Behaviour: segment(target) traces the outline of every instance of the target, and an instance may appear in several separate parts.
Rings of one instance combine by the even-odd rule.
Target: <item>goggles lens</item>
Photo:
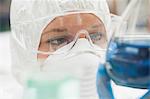
[[[42,33],[40,42],[39,47],[39,51],[44,52],[53,52],[66,45],[70,43],[78,38],[87,38],[89,39],[90,37],[90,41],[94,44],[102,48],[106,48],[107,41],[106,32],[103,22],[96,16],[94,14],[86,13],[79,13],[77,14],[71,14],[57,17],[49,23],[43,31]],[[80,32],[81,30],[85,30],[88,32],[86,33],[82,33],[78,34],[79,30]],[[88,37],[87,36],[88,34]]]

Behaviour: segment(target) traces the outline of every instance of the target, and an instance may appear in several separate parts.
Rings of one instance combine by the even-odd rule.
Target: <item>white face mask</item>
[[[95,50],[94,49],[95,46],[96,49],[103,50],[98,47],[94,45],[92,47],[88,40],[84,38],[79,38],[71,50],[69,50],[69,52],[62,54],[58,54],[50,55],[46,61],[41,65],[41,71],[46,72],[65,72],[65,73],[73,75],[75,78],[79,79],[80,85],[80,95],[81,97],[85,97],[87,99],[93,99],[94,96],[94,99],[98,99],[96,87],[96,79],[97,69],[99,65],[99,64],[104,63],[105,59],[105,54],[104,50],[100,52],[99,50],[98,52]],[[54,53],[58,53],[62,51],[64,52],[71,44],[71,43],[61,48]]]

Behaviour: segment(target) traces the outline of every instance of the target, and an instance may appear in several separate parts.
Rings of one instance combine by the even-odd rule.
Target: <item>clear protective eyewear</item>
[[[42,32],[42,33],[38,50],[39,54],[51,54],[57,50],[67,45],[72,43],[72,44],[68,50],[70,50],[78,39],[80,38],[84,38],[90,41],[91,46],[95,46],[95,45],[103,49],[106,49],[107,41],[107,39],[105,27],[103,23],[98,17],[93,14],[89,13],[78,13],[76,14],[72,14],[61,16],[59,16],[54,19],[46,26]]]

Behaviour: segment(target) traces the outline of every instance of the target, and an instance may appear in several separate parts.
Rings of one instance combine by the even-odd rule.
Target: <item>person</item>
[[[61,71],[75,75],[80,81],[80,96],[84,99],[98,99],[97,91],[96,86],[96,77],[97,69],[99,64],[105,62],[105,52],[109,41],[111,36],[111,34],[109,30],[111,21],[110,14],[106,0],[45,0],[30,0],[32,1],[24,0],[12,0],[11,9],[11,28],[12,32],[11,39],[12,67],[12,71],[17,80],[24,86],[26,80],[26,76],[30,73],[37,71],[44,72],[55,72]]]

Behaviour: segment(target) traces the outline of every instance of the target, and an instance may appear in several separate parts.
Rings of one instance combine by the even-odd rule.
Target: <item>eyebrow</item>
[[[88,28],[97,28],[102,26],[100,25],[93,25]]]
[[[45,32],[42,33],[45,34],[51,32],[64,32],[69,31],[65,28],[54,28]]]
[[[45,34],[46,34],[50,32],[65,32],[69,30],[66,28],[54,28],[45,32],[42,33]],[[95,28],[102,27],[99,25],[93,25],[91,26],[90,26],[86,29]]]

